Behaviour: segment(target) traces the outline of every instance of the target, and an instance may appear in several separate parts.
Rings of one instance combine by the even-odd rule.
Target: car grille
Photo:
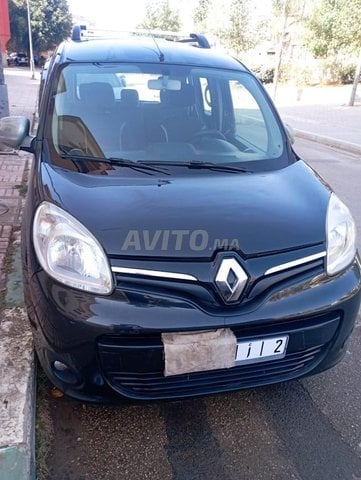
[[[116,279],[118,291],[123,291],[129,298],[136,292],[143,294],[146,299],[166,295],[170,295],[176,298],[183,298],[204,308],[211,313],[224,313],[224,302],[215,286],[215,278],[217,270],[213,269],[214,262],[192,262],[140,261],[128,260],[128,263],[122,260],[121,266],[118,260],[113,260],[112,266]],[[256,301],[261,301],[267,295],[278,292],[324,273],[324,257],[267,275],[264,274],[265,267],[263,257],[246,260],[242,262],[244,269],[249,273],[250,277],[243,292],[238,301],[232,306],[228,305],[228,308],[239,308]],[[181,275],[191,275],[199,281],[187,281],[176,278],[160,277],[154,277],[140,274],[136,275],[117,272],[116,268],[154,272],[171,271]],[[266,264],[274,266],[284,263],[284,259],[271,255],[265,258],[272,258],[272,263]],[[308,257],[307,253],[297,252],[296,260],[303,256]]]
[[[181,398],[249,388],[292,379],[304,375],[313,368],[322,360],[326,347],[322,345],[316,346],[300,351],[288,354],[282,359],[219,370],[200,372],[179,375],[171,377],[164,377],[162,371],[139,373],[113,370],[114,362],[109,356],[115,355],[108,351],[105,345],[99,345],[100,358],[104,373],[110,386],[121,394],[134,399],[162,399]]]

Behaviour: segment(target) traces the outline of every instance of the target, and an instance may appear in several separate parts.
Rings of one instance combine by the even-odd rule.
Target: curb
[[[16,244],[12,257],[13,270],[8,274],[5,302],[6,307],[2,312],[0,326],[0,352],[2,375],[2,380],[0,384],[0,480],[34,480],[36,476],[35,455],[35,420],[36,388],[36,369],[33,345],[32,335],[23,302],[23,296],[21,276],[21,260],[20,245]]]
[[[0,400],[0,480],[32,480],[36,479],[35,446],[36,384],[36,365],[33,347],[33,339],[23,300],[21,267],[20,240],[18,233],[14,234],[14,222],[9,220],[14,237],[11,243],[12,249],[7,249],[6,255],[12,254],[12,271],[8,272],[3,305],[0,320],[0,357],[1,361]],[[38,81],[27,89],[28,95],[16,106],[21,109],[20,115],[26,115],[31,121],[31,133],[36,127],[36,116]],[[14,83],[9,93],[9,104],[11,104],[11,96],[17,96],[17,90],[22,88],[22,82],[29,83],[26,79],[13,79],[10,74],[6,79],[7,85]],[[10,168],[12,159],[19,155],[19,152],[7,151],[0,154],[9,156],[9,162]],[[22,183],[26,178],[26,173],[24,169],[22,180],[13,183]],[[11,191],[12,184],[10,182],[8,197],[13,199]],[[7,188],[5,176],[1,183],[3,188]],[[21,224],[21,212],[17,219]],[[15,198],[20,199],[21,195],[17,193]],[[10,114],[16,113],[10,107]],[[12,171],[9,167],[10,176]],[[0,264],[1,269],[5,268]]]
[[[328,146],[346,151],[357,155],[361,155],[361,145],[330,137],[309,132],[304,130],[294,129],[295,136],[318,143],[323,144]]]
[[[31,333],[29,328],[25,328],[23,332],[15,333],[17,341],[14,341],[14,331],[4,335],[6,328],[13,329],[12,323],[21,322],[23,326],[27,320],[25,310],[17,308],[15,313],[16,318],[14,322],[11,318],[11,312],[8,319],[3,322],[0,345],[4,377],[9,380],[8,385],[3,386],[1,390],[1,399],[0,414],[1,422],[0,447],[0,480],[34,480],[35,474],[35,367]],[[14,368],[14,358],[18,360]]]

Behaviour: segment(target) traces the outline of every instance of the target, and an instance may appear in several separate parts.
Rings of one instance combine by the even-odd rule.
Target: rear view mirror
[[[26,117],[18,116],[13,116],[11,117],[5,117],[0,119],[0,142],[11,148],[18,149],[29,134],[30,128],[30,121]]]
[[[174,79],[170,79],[166,76],[162,76],[157,79],[150,79],[148,82],[148,88],[151,90],[166,90],[177,91],[181,90],[181,81],[179,80]]]

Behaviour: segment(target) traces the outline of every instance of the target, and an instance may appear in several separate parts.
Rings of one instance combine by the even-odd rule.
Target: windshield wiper
[[[207,169],[219,171],[231,172],[238,173],[236,172],[249,173],[253,173],[248,169],[243,167],[235,166],[230,165],[218,164],[211,162],[205,162],[191,161],[193,162],[189,162],[188,166],[189,168],[200,169]]]
[[[63,158],[78,161],[91,161],[101,163],[105,163],[118,166],[131,168],[138,171],[142,171],[150,175],[152,174],[147,172],[155,172],[160,173],[166,175],[170,175],[170,173],[161,169],[141,162],[115,157],[100,157],[85,155],[73,155],[69,153],[62,153],[60,158]]]
[[[205,169],[223,172],[238,173],[252,173],[252,171],[246,168],[238,166],[227,165],[210,162],[194,161],[189,162],[147,162],[147,165],[158,165],[177,166],[181,166],[186,167],[192,169]]]

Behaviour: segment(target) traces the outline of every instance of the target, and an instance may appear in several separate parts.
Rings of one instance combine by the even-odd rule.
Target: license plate
[[[236,365],[251,363],[261,362],[279,359],[285,357],[288,340],[288,336],[281,336],[270,338],[260,339],[244,342],[237,343],[236,360],[235,358]]]

